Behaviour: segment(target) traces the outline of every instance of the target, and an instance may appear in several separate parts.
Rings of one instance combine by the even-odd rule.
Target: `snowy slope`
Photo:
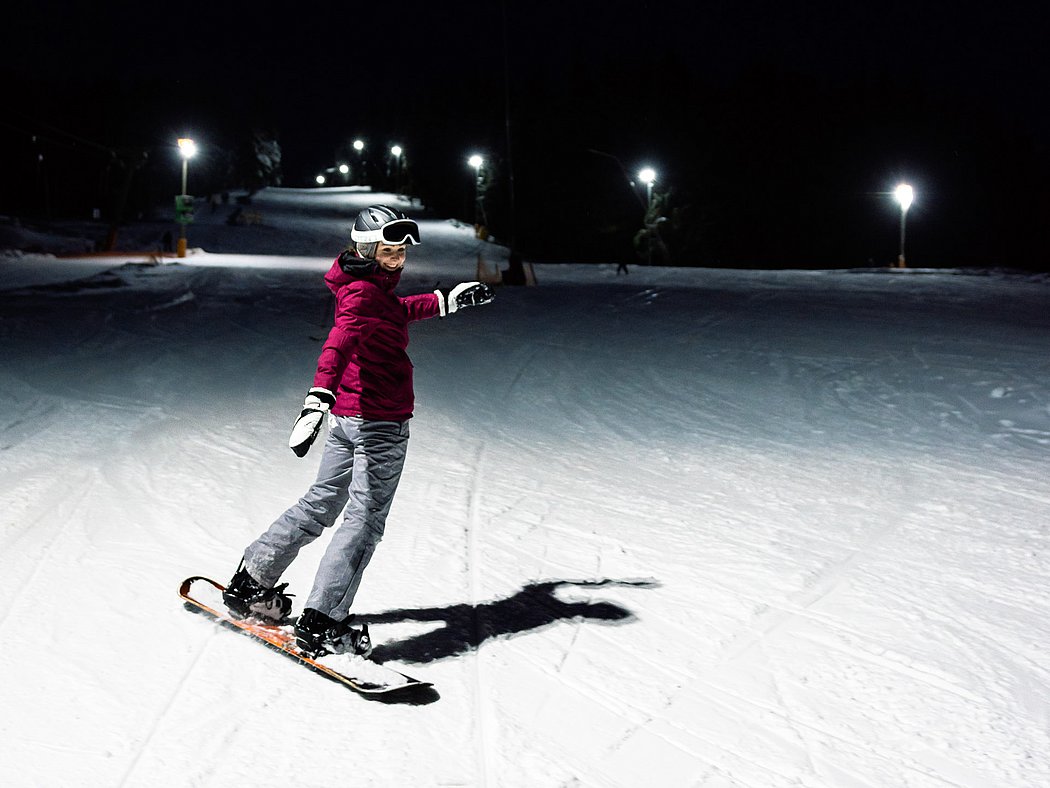
[[[319,456],[295,459],[284,442],[312,373],[329,310],[321,279],[357,207],[382,197],[351,191],[271,190],[256,202],[264,225],[235,227],[207,214],[189,232],[194,254],[179,263],[0,257],[0,633],[11,648],[0,655],[0,784],[43,786],[261,785],[522,786],[1040,786],[1050,784],[1050,484],[1050,316],[1047,282],[1002,274],[716,271],[575,266],[537,266],[539,288],[501,288],[495,304],[412,329],[418,403],[408,463],[383,542],[365,578],[356,609],[372,620],[378,656],[436,685],[439,696],[422,705],[369,703],[237,635],[184,612],[174,592],[188,573],[228,578],[246,544],[308,487]],[[502,266],[506,252],[437,217],[427,217],[400,290],[408,293],[473,277],[478,251]],[[285,578],[304,597],[324,540],[304,552]]]

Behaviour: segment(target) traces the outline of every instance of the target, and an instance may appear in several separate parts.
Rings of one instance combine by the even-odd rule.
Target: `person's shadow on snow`
[[[587,581],[559,580],[530,584],[512,597],[474,605],[462,604],[439,608],[404,609],[357,616],[357,620],[371,624],[414,622],[442,622],[442,627],[418,635],[376,644],[371,658],[379,663],[390,660],[412,663],[426,663],[460,655],[476,648],[487,639],[542,629],[560,621],[577,619],[615,623],[624,623],[634,619],[633,613],[620,605],[606,601],[564,601],[555,595],[560,588],[621,586],[652,588],[659,584],[653,580],[588,580]]]

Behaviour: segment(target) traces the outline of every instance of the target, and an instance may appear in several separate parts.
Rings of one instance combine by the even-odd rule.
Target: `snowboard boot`
[[[314,658],[328,654],[354,654],[366,658],[371,654],[372,648],[367,625],[363,625],[360,629],[349,626],[354,619],[352,615],[339,622],[316,610],[307,607],[295,623],[296,642],[301,651]]]
[[[285,593],[286,583],[270,588],[265,588],[249,574],[242,561],[223,594],[223,600],[233,616],[240,619],[256,618],[268,623],[278,623],[284,619],[291,610],[292,602],[289,594]]]

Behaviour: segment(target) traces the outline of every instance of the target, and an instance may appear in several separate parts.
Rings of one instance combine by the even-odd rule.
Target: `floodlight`
[[[903,211],[907,211],[914,200],[914,190],[912,186],[902,183],[895,188],[894,195],[900,206]]]
[[[179,138],[177,142],[180,153],[185,160],[196,155],[197,149],[195,142],[191,139],[187,138]]]

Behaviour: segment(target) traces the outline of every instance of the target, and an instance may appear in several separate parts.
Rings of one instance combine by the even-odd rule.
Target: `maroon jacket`
[[[362,417],[369,420],[402,421],[411,418],[414,405],[413,368],[406,351],[409,339],[408,324],[413,321],[438,316],[439,310],[438,297],[432,293],[401,297],[392,293],[400,278],[400,272],[386,272],[375,263],[344,251],[323,278],[336,299],[335,320],[318,360],[313,386],[327,388],[337,396],[331,412],[337,415]]]

